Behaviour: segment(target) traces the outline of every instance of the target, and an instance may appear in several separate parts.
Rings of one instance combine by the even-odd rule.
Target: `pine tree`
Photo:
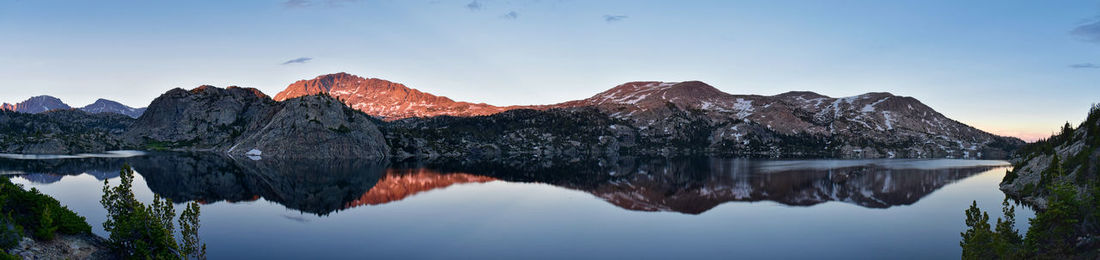
[[[1072,256],[1075,243],[1076,224],[1080,218],[1080,203],[1077,198],[1076,191],[1070,184],[1064,184],[1052,185],[1048,188],[1051,192],[1047,209],[1037,214],[1035,218],[1030,220],[1031,225],[1026,235],[1025,243],[1033,255],[1053,256]]]
[[[174,222],[175,212],[172,202],[155,195],[152,204],[146,205],[136,200],[132,190],[134,172],[128,165],[124,165],[120,173],[120,184],[112,188],[105,179],[101,203],[108,212],[108,218],[103,224],[105,230],[110,233],[109,238],[110,244],[126,259],[187,259],[192,258],[205,259],[205,245],[198,247],[198,225],[199,205],[195,202],[190,202],[180,219],[182,247],[174,237]]]
[[[1023,259],[1021,248],[1023,238],[1015,228],[1015,206],[1009,204],[1008,197],[1002,201],[1002,212],[1004,216],[1003,220],[998,218],[995,228],[995,234],[994,249],[1001,259]]]
[[[39,239],[48,240],[52,240],[54,237],[54,233],[58,227],[54,225],[53,216],[48,206],[43,206],[40,212],[40,215],[38,219],[38,226],[34,232],[34,236]]]
[[[971,207],[965,211],[966,218],[967,232],[961,233],[962,239],[960,245],[962,248],[962,259],[991,259],[995,257],[996,253],[993,249],[993,241],[994,235],[989,224],[989,218],[988,214],[981,211],[976,205],[976,201],[973,201]]]

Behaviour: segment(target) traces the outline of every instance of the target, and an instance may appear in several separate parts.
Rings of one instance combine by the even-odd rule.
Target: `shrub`
[[[43,207],[43,209],[39,212],[38,225],[34,232],[34,237],[39,239],[48,240],[52,240],[54,237],[54,232],[59,228],[54,225],[53,216],[50,212],[50,207]]]
[[[0,251],[0,260],[21,260],[21,258],[16,256],[14,256],[3,251]]]
[[[0,218],[0,252],[4,252],[7,248],[8,249],[15,247],[20,241],[23,235],[22,231],[22,227],[13,221],[11,217],[3,214]]]
[[[55,199],[39,192],[37,189],[23,190],[21,186],[12,183],[6,178],[0,178],[0,213],[4,216],[0,222],[0,240],[7,238],[13,234],[29,234],[38,239],[47,240],[54,239],[55,233],[70,234],[91,233],[91,227],[83,217],[63,206]],[[0,246],[5,244],[5,241],[0,241]]]

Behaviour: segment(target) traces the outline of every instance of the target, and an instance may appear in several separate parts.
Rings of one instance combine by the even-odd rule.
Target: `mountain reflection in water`
[[[152,192],[175,201],[198,201],[203,203],[251,201],[263,198],[295,210],[322,215],[353,207],[392,203],[420,193],[459,184],[497,181],[539,183],[586,192],[624,209],[642,211],[663,211],[700,214],[726,202],[772,201],[792,206],[809,206],[831,201],[845,202],[869,208],[883,208],[912,204],[948,184],[1008,164],[1002,161],[942,160],[825,160],[783,161],[705,158],[679,159],[623,159],[616,162],[462,162],[390,165],[383,162],[360,160],[253,160],[227,157],[206,153],[152,153],[142,156],[123,158],[84,158],[37,160],[0,159],[0,173],[15,174],[32,182],[45,183],[57,182],[65,175],[90,174],[100,180],[117,177],[119,167],[128,163],[145,179]]]

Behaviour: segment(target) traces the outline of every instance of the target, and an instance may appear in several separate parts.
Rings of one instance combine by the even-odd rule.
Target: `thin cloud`
[[[480,10],[483,8],[483,5],[477,1],[475,0],[464,6],[468,9],[473,11]]]
[[[617,22],[621,21],[629,17],[625,15],[604,15],[603,18],[605,21],[606,22],[610,23]]]
[[[308,0],[287,0],[282,3],[283,6],[289,8],[302,8],[310,6],[313,4],[312,1]]]
[[[340,7],[344,5],[342,4],[349,3],[357,2],[360,0],[326,0],[327,5],[328,5],[331,7]]]
[[[289,8],[303,8],[315,6],[317,3],[322,2],[326,5],[330,7],[341,7],[347,3],[351,3],[361,1],[359,0],[297,0],[287,0],[282,3],[284,7]]]
[[[518,13],[514,11],[511,11],[501,16],[502,18],[507,19],[514,20],[518,18]]]
[[[294,59],[282,63],[282,65],[297,64],[303,64],[308,62],[312,60],[314,58],[306,57],[302,57]]]
[[[1097,18],[1092,21],[1084,23],[1073,29],[1070,33],[1075,36],[1082,40],[1091,42],[1100,43],[1100,18]]]
[[[1100,64],[1088,63],[1081,63],[1077,64],[1073,64],[1069,65],[1070,68],[1079,69],[1100,69]]]

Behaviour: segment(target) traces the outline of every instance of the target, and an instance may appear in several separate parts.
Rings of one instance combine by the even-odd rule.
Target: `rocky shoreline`
[[[1085,121],[1075,128],[1067,124],[1060,134],[1051,137],[1023,147],[1012,162],[1014,167],[1000,184],[1000,189],[1010,196],[1040,209],[1047,209],[1049,192],[1047,187],[1053,184],[1065,183],[1075,187],[1078,198],[1089,198],[1100,168],[1097,163],[1100,159],[1100,107],[1094,107]]]
[[[26,259],[118,259],[118,257],[111,253],[106,239],[92,234],[71,235],[59,234],[53,240],[47,241],[39,241],[28,237],[24,237],[17,246],[7,251],[8,254]]]

